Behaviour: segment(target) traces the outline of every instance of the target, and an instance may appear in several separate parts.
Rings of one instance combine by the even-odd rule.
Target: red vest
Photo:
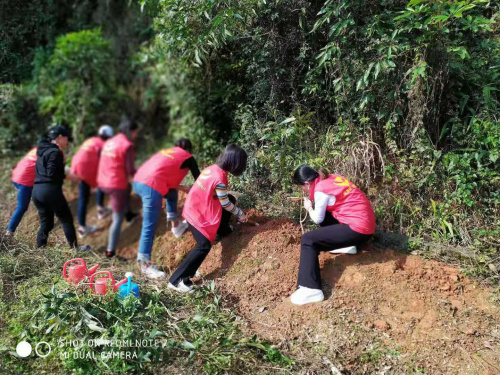
[[[37,153],[36,155],[37,148],[33,148],[21,159],[13,170],[12,175],[12,181],[21,185],[30,186],[34,186],[35,174],[35,166],[37,158]]]
[[[216,165],[211,165],[202,171],[200,175],[191,189],[185,202],[183,210],[183,216],[186,220],[206,237],[210,241],[214,241],[219,227],[223,209],[217,196],[215,190],[216,185],[221,184],[228,185],[227,173]]]
[[[104,144],[104,141],[99,137],[91,137],[85,141],[72,159],[71,173],[77,176],[92,187],[97,187],[97,176],[100,154]]]
[[[181,169],[181,165],[193,155],[179,147],[174,147],[159,151],[144,163],[140,167],[134,177],[134,181],[145,184],[158,192],[164,197],[169,190],[177,188],[188,172],[188,168]]]
[[[310,193],[310,199],[313,200],[315,191],[321,192],[335,197],[336,201],[333,206],[328,206],[327,209],[340,223],[349,225],[351,229],[359,233],[366,234],[373,234],[375,231],[375,214],[370,202],[361,190],[343,176],[331,174],[326,180],[316,179]]]
[[[128,189],[128,180],[126,170],[126,155],[128,150],[133,147],[133,143],[123,134],[118,134],[105,142],[101,154],[98,170],[97,183],[99,187],[115,189]]]

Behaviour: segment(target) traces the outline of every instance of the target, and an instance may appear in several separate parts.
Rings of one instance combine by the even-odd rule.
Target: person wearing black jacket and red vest
[[[62,225],[68,244],[72,247],[81,250],[89,250],[89,246],[77,246],[76,232],[73,222],[73,217],[62,191],[62,185],[65,179],[64,154],[62,150],[66,147],[69,141],[69,130],[64,126],[58,125],[50,128],[46,137],[42,138],[37,146],[37,159],[35,167],[35,176],[32,198],[33,202],[37,209],[40,219],[40,228],[37,235],[37,248],[47,246],[48,236],[54,225],[54,214],[57,216]]]

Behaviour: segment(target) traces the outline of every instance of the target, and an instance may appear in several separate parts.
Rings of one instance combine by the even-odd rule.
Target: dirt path
[[[205,280],[215,280],[236,306],[240,314],[250,322],[250,330],[265,338],[281,343],[320,373],[330,373],[331,364],[347,373],[383,373],[392,374],[425,372],[431,374],[500,374],[500,308],[489,301],[490,295],[488,290],[463,276],[457,268],[441,263],[367,245],[361,253],[354,256],[323,254],[320,259],[327,300],[322,303],[299,307],[291,304],[288,297],[295,288],[300,249],[300,226],[285,220],[268,220],[253,211],[251,218],[261,226],[238,226],[235,233],[215,245],[200,270]],[[176,240],[166,229],[165,218],[162,214],[153,251],[159,263],[171,270],[195,244],[190,233]],[[133,226],[124,229],[120,244],[122,256],[135,257],[140,231],[140,221]],[[20,228],[24,232],[34,234],[38,225],[36,214],[32,206]],[[106,243],[107,231],[102,231],[84,241],[102,252]],[[96,224],[95,209],[89,211],[89,224]],[[74,192],[69,191],[66,196],[76,205]],[[133,206],[141,207],[136,198]],[[58,228],[58,237],[62,238],[62,234]]]

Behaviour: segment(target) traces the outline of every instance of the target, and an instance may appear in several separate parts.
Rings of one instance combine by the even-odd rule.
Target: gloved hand
[[[312,208],[312,203],[310,199],[306,198],[304,198],[304,206],[306,210],[308,210]]]

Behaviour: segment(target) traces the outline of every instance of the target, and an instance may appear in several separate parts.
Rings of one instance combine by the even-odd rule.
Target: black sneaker
[[[230,225],[224,230],[219,229],[219,230],[216,236],[215,241],[219,241],[223,238],[229,235],[233,232],[234,228],[233,225]]]
[[[140,216],[140,214],[138,213],[130,212],[125,215],[125,219],[128,225],[128,226],[132,226],[135,222]]]
[[[106,253],[106,257],[110,259],[113,258],[114,258],[121,262],[126,262],[130,260],[128,259],[116,254],[115,251],[107,251]]]

